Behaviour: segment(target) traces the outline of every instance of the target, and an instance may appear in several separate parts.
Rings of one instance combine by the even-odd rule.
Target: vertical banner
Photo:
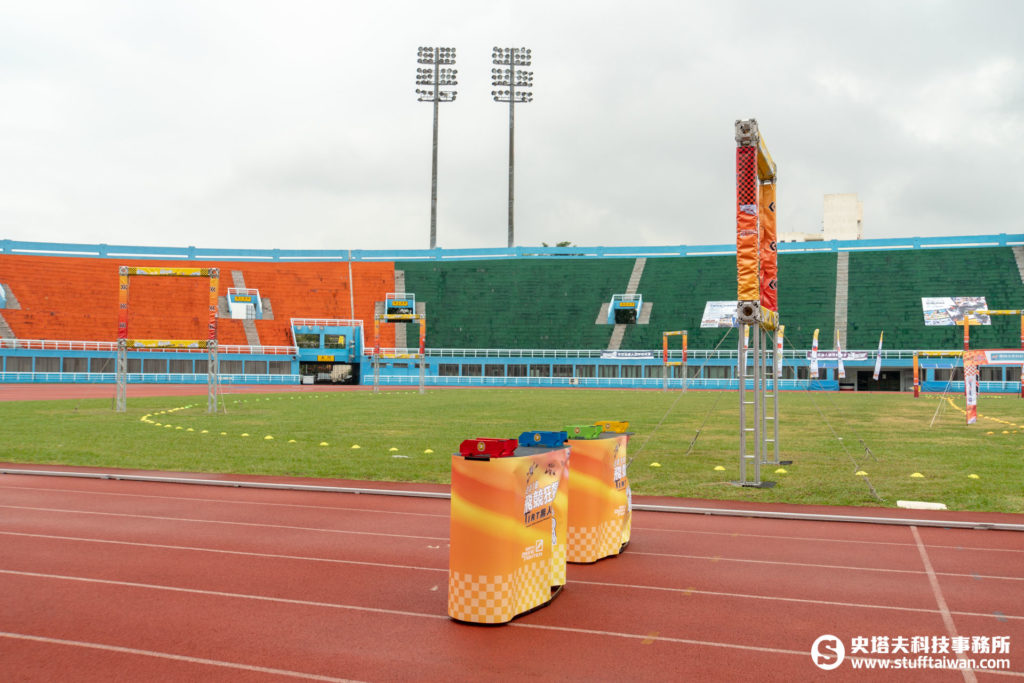
[[[663,333],[663,364],[666,365],[668,364],[668,336]]]
[[[119,270],[119,300],[118,323],[118,340],[127,339],[128,307],[129,283],[129,277],[127,268],[122,266]]]
[[[208,341],[217,341],[218,308],[219,269],[212,267],[209,271],[209,297],[208,336]]]
[[[420,333],[419,336],[419,354],[421,357],[425,355],[425,349],[426,323],[425,318],[421,318],[419,322],[420,323],[419,328]]]
[[[567,562],[588,563],[619,554],[630,540],[631,526],[631,495],[627,474],[628,458],[627,451],[628,433],[603,435],[595,439],[569,439],[572,474],[569,478],[568,501]]]
[[[979,352],[972,352],[966,351],[963,356],[964,370],[965,402],[966,424],[970,425],[977,423],[978,374],[978,357]],[[984,352],[980,352],[982,364],[985,362]],[[964,330],[968,329],[967,325]]]
[[[751,325],[744,325],[744,348],[750,348],[750,343]]]
[[[784,325],[780,325],[776,333],[776,348],[777,352],[775,368],[775,376],[781,379],[782,371],[783,346],[784,338]]]
[[[966,354],[969,350],[970,324],[966,315],[963,322],[964,331],[964,335],[963,350]]]
[[[739,301],[755,301],[759,300],[758,229],[758,215],[757,204],[758,184],[756,167],[757,157],[757,146],[738,146],[736,150],[736,180],[737,202],[736,213],[737,235],[737,297]]]
[[[815,329],[813,337],[810,362],[810,369],[809,374],[811,380],[817,379],[819,374],[818,359],[818,345],[819,329]]]
[[[688,350],[687,331],[684,330],[682,334],[682,362],[685,364],[687,361]]]
[[[761,185],[760,190],[761,194],[759,202],[760,234],[760,308],[778,313],[777,292],[777,252],[776,229],[776,184],[772,182]]]
[[[920,386],[919,377],[919,358],[916,351],[913,356],[913,385],[914,397],[918,399]]]
[[[838,379],[845,379],[845,367],[843,361],[843,353],[840,340],[838,334],[836,334],[837,361],[838,373]]]
[[[882,359],[881,354],[883,342],[884,331],[881,331],[878,346],[878,351],[876,356],[876,360],[873,373],[873,380],[878,381],[880,374],[881,365]]]
[[[375,316],[374,323],[374,340],[373,353],[376,357],[380,355],[380,322],[379,318]]]
[[[478,460],[452,455],[448,613],[454,619],[476,623],[502,623],[550,601],[553,587],[564,586],[568,505],[568,448],[553,449],[519,448],[516,456]],[[517,455],[524,450],[530,454]]]

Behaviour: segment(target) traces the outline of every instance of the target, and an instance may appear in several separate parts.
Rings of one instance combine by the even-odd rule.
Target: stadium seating
[[[457,261],[354,261],[278,261],[142,260],[0,254],[0,279],[10,287],[20,307],[4,309],[4,319],[18,339],[112,341],[117,337],[118,265],[221,268],[220,297],[232,283],[231,271],[241,271],[246,287],[258,289],[274,316],[254,321],[262,345],[291,345],[290,318],[359,318],[372,334],[374,304],[395,288],[395,269],[404,271],[404,288],[427,306],[427,346],[435,348],[606,349],[613,327],[594,323],[613,294],[624,292],[636,261],[632,258],[511,258]],[[1000,309],[1024,308],[1024,286],[1011,247],[1001,247],[851,251],[849,261],[847,349],[873,349],[883,329],[888,349],[960,349],[962,328],[924,326],[921,297],[985,296],[990,307]],[[638,289],[650,311],[649,324],[627,326],[621,349],[659,349],[663,331],[687,329],[692,349],[735,348],[735,336],[727,340],[723,329],[700,329],[705,302],[736,299],[736,263],[733,255],[648,258]],[[809,348],[814,328],[821,328],[821,348],[833,348],[837,252],[781,253],[779,303],[789,348]],[[205,338],[208,292],[205,279],[155,277],[132,277],[129,334],[138,338]],[[991,326],[971,330],[976,348],[1016,348],[1020,346],[1018,317],[997,317]],[[219,338],[223,344],[246,344],[242,320],[220,319]],[[395,326],[381,327],[381,346],[394,345]]]
[[[241,270],[248,286],[260,290],[262,298],[271,300],[275,318],[256,321],[262,345],[292,345],[290,318],[352,318],[348,263],[280,263],[268,262],[132,261],[110,259],[0,255],[0,272],[19,299],[21,309],[4,309],[5,318],[17,338],[98,341],[114,341],[117,336],[118,304],[118,265],[221,268],[219,296],[225,296],[231,283],[230,271]],[[206,278],[131,277],[129,308],[129,336],[139,338],[206,339],[208,286]],[[355,316],[372,330],[374,301],[382,301],[386,292],[393,287],[393,267],[391,263],[352,263]],[[221,317],[218,332],[221,344],[247,344],[242,321]],[[387,326],[382,331],[382,344],[393,344],[394,331]]]
[[[610,301],[612,294],[624,292],[634,263],[634,259],[559,259],[555,260],[517,259],[513,260],[436,263],[432,262],[397,262],[394,268],[405,271],[405,289],[416,294],[417,302],[427,303],[427,346],[446,348],[480,348],[605,349],[612,333],[612,326],[594,324],[602,304]]]
[[[1024,287],[1010,247],[921,250],[853,252],[850,256],[850,267],[848,344],[849,348],[871,348],[877,345],[879,331],[885,330],[885,347],[908,349],[962,349],[963,332],[961,327],[925,327],[921,299],[927,297],[984,296],[992,309],[1018,309],[1024,307]],[[1020,321],[1017,316],[992,317],[992,326],[974,327],[971,331],[972,346],[979,348],[1020,348]]]

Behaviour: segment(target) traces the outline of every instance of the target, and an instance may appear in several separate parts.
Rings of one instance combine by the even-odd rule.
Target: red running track
[[[0,475],[0,666],[6,681],[196,680],[211,681],[358,680],[474,681],[519,678],[547,680],[826,680],[973,681],[1024,677],[1024,534],[1009,532],[635,512],[632,543],[622,555],[590,565],[569,565],[567,588],[548,606],[500,627],[457,624],[446,617],[448,500],[10,475]],[[892,672],[854,670],[849,656],[835,672],[818,670],[808,653],[822,634],[836,635],[850,648],[855,637],[897,639],[1007,638],[1010,654],[964,656],[1009,658],[1010,672],[916,670]],[[637,502],[690,504],[694,501],[637,498]]]

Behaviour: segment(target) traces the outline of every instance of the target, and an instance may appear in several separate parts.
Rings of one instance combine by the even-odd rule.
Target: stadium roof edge
[[[648,258],[727,255],[735,254],[735,245],[687,245],[611,247],[599,246],[485,248],[465,249],[379,250],[222,249],[189,247],[155,247],[119,245],[18,241],[0,238],[0,254],[101,258],[140,260],[184,260],[280,262],[337,260],[346,261],[454,261],[520,258]],[[1000,234],[992,235],[892,238],[843,241],[785,242],[778,243],[778,251],[785,254],[947,248],[1024,246],[1024,234]]]

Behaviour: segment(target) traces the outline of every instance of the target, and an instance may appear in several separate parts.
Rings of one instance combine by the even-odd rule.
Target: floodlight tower
[[[527,103],[533,101],[533,93],[525,88],[533,88],[533,73],[516,67],[531,66],[531,50],[527,48],[505,48],[493,47],[492,62],[497,67],[492,69],[492,86],[500,89],[492,90],[492,96],[496,102],[509,102],[509,181],[508,204],[508,248],[514,245],[514,104],[519,103]]]
[[[438,120],[439,104],[456,100],[457,70],[448,66],[455,64],[456,54],[455,48],[443,47],[418,47],[418,64],[429,65],[425,67],[417,67],[416,86],[424,86],[429,89],[416,88],[419,102],[433,102],[432,182],[431,190],[430,248],[434,249],[436,245],[437,172],[438,162]]]

